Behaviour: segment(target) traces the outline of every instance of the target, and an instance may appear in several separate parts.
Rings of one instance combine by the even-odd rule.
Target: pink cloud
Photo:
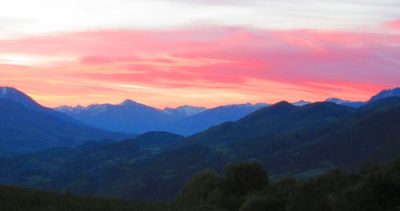
[[[396,19],[398,20],[393,20],[386,23],[385,26],[391,29],[398,30],[400,30],[400,19]]]
[[[35,67],[26,67],[22,75],[21,69],[7,67],[0,70],[0,83],[15,84],[19,86],[26,84],[42,84],[59,96],[63,93],[71,97],[72,87],[79,87],[79,96],[71,99],[72,103],[83,102],[77,97],[98,101],[105,100],[107,95],[113,95],[112,102],[128,97],[152,103],[159,106],[164,105],[191,103],[195,104],[212,105],[220,101],[211,101],[206,93],[220,93],[226,95],[220,99],[232,104],[238,100],[247,101],[276,101],[286,99],[302,99],[319,100],[333,95],[357,100],[366,99],[373,93],[382,88],[400,85],[400,48],[400,35],[396,34],[306,30],[274,31],[232,27],[204,27],[170,30],[122,31],[92,31],[49,35],[12,40],[0,40],[0,54],[58,55],[76,58],[75,62],[71,62],[51,68]],[[69,103],[56,98],[50,103],[47,96],[48,104]],[[45,88],[33,88],[38,96],[43,93]],[[165,98],[149,99],[148,92]],[[190,96],[185,91],[195,93]],[[192,99],[196,102],[185,102]],[[161,92],[169,92],[168,96]],[[83,96],[99,96],[88,98]]]

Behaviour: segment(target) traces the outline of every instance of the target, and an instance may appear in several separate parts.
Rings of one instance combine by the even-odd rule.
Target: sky
[[[400,86],[400,0],[394,0],[240,0],[31,0],[0,0],[0,86],[11,86],[22,90],[44,105],[52,107],[63,105],[86,105],[94,103],[118,103],[127,98],[149,105],[161,108],[168,106],[173,107],[186,104],[210,107],[224,104],[265,102],[272,103],[284,100],[293,102],[299,100],[320,101],[332,96],[352,100],[365,100],[382,89]]]

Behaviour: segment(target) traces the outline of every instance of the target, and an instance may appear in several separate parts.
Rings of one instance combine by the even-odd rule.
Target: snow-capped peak
[[[163,110],[164,112],[169,114],[178,113],[182,114],[186,116],[192,116],[199,113],[204,111],[208,109],[204,107],[195,106],[185,105],[174,108],[166,108]]]
[[[398,87],[396,88],[384,90],[379,93],[371,98],[370,100],[371,102],[374,101],[385,98],[397,96],[400,96],[400,87]]]
[[[327,102],[334,103],[334,104],[346,106],[354,108],[358,108],[364,105],[365,103],[366,102],[355,101],[345,100],[337,98],[329,98],[324,102]]]
[[[332,102],[330,103],[340,104],[351,103],[352,101],[340,99],[338,98],[330,98],[326,99],[326,102]]]
[[[185,106],[181,106],[177,108],[179,110],[185,113],[190,116],[193,115],[194,115],[206,110],[207,109],[203,107],[199,107],[195,106],[183,105]]]
[[[299,106],[304,106],[309,104],[312,102],[301,100],[293,103],[292,104],[292,105]]]

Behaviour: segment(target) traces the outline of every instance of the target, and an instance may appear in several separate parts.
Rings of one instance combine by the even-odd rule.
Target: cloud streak
[[[163,29],[180,28],[193,25],[245,26],[262,29],[277,29],[281,30],[307,28],[320,29],[329,29],[364,30],[371,26],[400,17],[400,3],[396,0],[284,0],[277,1],[271,0],[252,0],[248,1],[226,0],[211,1],[207,0],[136,0],[132,1],[126,0],[54,0],[14,0],[0,5],[0,19],[1,35],[9,37],[24,36],[35,34],[82,31],[104,29]]]
[[[396,19],[396,20],[389,21],[386,23],[386,27],[393,30],[400,30],[400,19]]]

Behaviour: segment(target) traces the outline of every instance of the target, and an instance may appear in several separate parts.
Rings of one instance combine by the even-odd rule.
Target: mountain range
[[[134,133],[142,133],[152,131],[166,131],[183,135],[189,136],[207,129],[213,126],[229,121],[235,121],[261,108],[269,106],[265,103],[249,104],[251,103],[243,104],[225,105],[207,109],[203,107],[184,105],[176,108],[171,108],[159,109],[149,106],[128,99],[117,105],[109,104],[93,104],[86,107],[80,106],[73,107],[67,106],[56,107],[55,110],[65,114],[72,118],[80,121],[94,127],[105,130],[117,132]],[[329,98],[324,102],[329,102],[354,108],[358,108],[367,103],[339,99],[337,98]],[[312,102],[301,100],[292,104],[296,106],[305,106]]]
[[[335,104],[347,106],[349,107],[358,108],[366,104],[365,102],[355,101],[344,100],[336,98],[329,98],[325,101],[328,102],[335,103]]]
[[[0,158],[0,183],[11,184],[48,190],[67,191],[79,194],[132,198],[146,200],[168,200],[174,198],[184,184],[194,174],[205,169],[213,169],[220,174],[227,163],[257,160],[265,166],[271,176],[275,179],[288,176],[303,178],[311,177],[336,168],[352,170],[367,162],[384,163],[400,158],[399,152],[400,146],[400,96],[385,91],[371,98],[371,100],[358,108],[327,102],[320,102],[297,106],[284,101],[273,105],[261,108],[235,121],[226,122],[190,136],[186,137],[166,132],[150,132],[119,142],[108,141],[96,142],[88,142],[78,147],[61,147],[39,152],[20,155],[6,155]]]
[[[95,104],[84,107],[80,106],[74,107],[63,106],[54,109],[75,119],[97,128],[110,131],[130,133],[142,133],[152,131],[165,131],[172,132],[184,135],[190,135],[226,121],[235,121],[248,114],[255,111],[260,108],[267,106],[266,104],[249,104],[226,105],[208,109],[203,107],[191,106],[186,105],[175,108],[166,108],[161,110],[153,107],[138,103],[132,100],[126,100],[121,103],[116,105],[108,104]]]
[[[3,133],[0,153],[7,152],[40,150],[60,146],[75,146],[83,143],[88,140],[115,139],[125,138],[134,136],[133,132],[166,131],[187,136],[195,134],[222,123],[232,121],[236,121],[257,110],[268,107],[268,104],[242,104],[221,106],[209,109],[202,107],[191,106],[187,105],[175,108],[166,108],[162,110],[141,104],[131,100],[126,100],[119,105],[105,104],[96,104],[85,107],[80,106],[74,107],[65,106],[54,109],[47,108],[37,103],[33,99],[17,89],[9,87],[0,87],[0,110]],[[356,102],[334,98],[329,98],[325,101],[354,108],[358,108],[368,103],[368,102]],[[384,90],[369,100],[371,102],[393,96],[399,96],[400,88]],[[292,104],[298,106],[305,106],[311,103],[306,101],[300,101]]]

